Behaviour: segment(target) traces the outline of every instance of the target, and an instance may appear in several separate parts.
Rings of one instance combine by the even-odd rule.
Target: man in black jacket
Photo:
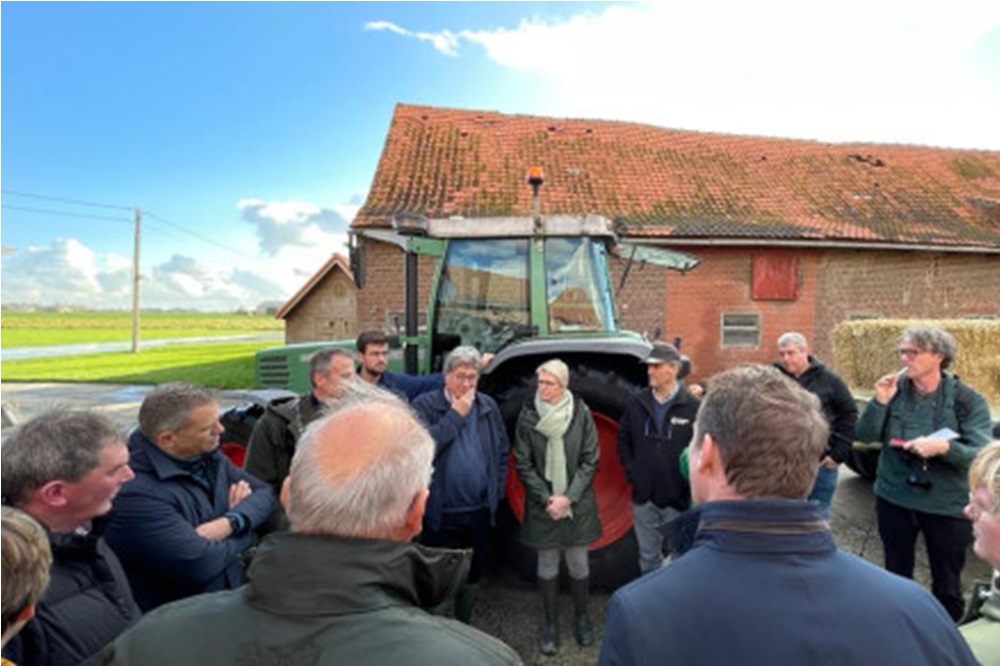
[[[129,464],[129,452],[119,432],[107,418],[92,412],[60,409],[44,413],[21,426],[13,438],[2,444],[2,479],[4,503],[20,509],[44,526],[50,542],[53,560],[49,587],[35,609],[35,617],[3,650],[4,657],[17,663],[35,666],[70,666],[99,663],[98,652],[141,617],[119,561],[102,537],[104,518],[120,488],[134,476]]]
[[[829,440],[817,474],[816,481],[807,499],[818,501],[822,506],[824,515],[829,518],[833,495],[836,489],[839,465],[847,460],[855,437],[858,412],[853,396],[844,382],[810,353],[806,338],[799,332],[786,332],[778,338],[779,361],[774,364],[778,369],[819,398],[823,412],[830,426]]]
[[[656,342],[645,362],[648,367],[649,387],[630,396],[620,421],[617,443],[618,452],[628,480],[633,486],[633,521],[639,548],[639,568],[642,575],[661,567],[663,559],[664,540],[662,528],[690,506],[690,488],[680,469],[680,454],[691,440],[699,403],[677,379],[682,357],[672,344]]]

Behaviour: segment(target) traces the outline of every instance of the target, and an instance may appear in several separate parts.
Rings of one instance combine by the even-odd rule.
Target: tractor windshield
[[[607,275],[607,261],[603,245],[593,242],[587,238],[551,238],[545,242],[545,265],[550,332],[613,331],[615,327],[611,295]]]
[[[455,240],[450,243],[440,279],[436,309],[437,325],[434,329],[442,333],[460,336],[462,345],[471,345],[485,352],[493,352],[512,340],[523,335],[529,328],[528,257],[528,240],[523,238],[497,240],[486,242],[479,240]]]

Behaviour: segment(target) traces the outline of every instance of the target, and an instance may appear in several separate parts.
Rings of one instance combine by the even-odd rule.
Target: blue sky
[[[3,2],[0,8],[0,183],[2,187],[2,301],[126,308],[130,305],[131,206],[143,209],[142,305],[224,311],[288,297],[344,242],[344,232],[371,183],[394,106],[401,102],[537,115],[635,121],[673,128],[844,141],[872,141],[1000,150],[1000,3],[975,0],[895,2],[704,0],[654,3],[37,3]],[[107,209],[58,199],[112,205]]]

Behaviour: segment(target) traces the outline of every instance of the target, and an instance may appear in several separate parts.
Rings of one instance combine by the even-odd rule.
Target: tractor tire
[[[628,397],[638,386],[614,373],[583,365],[571,366],[570,390],[587,404],[591,411],[598,432],[600,459],[593,483],[603,532],[602,536],[590,545],[590,578],[593,586],[613,591],[638,576],[638,550],[632,526],[631,487],[627,482],[617,452],[616,443],[619,420]],[[527,580],[536,578],[536,553],[519,542],[519,529],[523,518],[525,490],[517,475],[512,452],[507,483],[507,502],[498,519],[499,551],[502,559]],[[523,405],[535,395],[534,376],[523,377],[516,385],[506,387],[497,397],[513,448],[516,421]]]

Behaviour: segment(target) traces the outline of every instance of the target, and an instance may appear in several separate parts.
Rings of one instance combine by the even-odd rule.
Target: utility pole
[[[134,209],[134,236],[133,269],[132,312],[132,320],[131,353],[138,353],[139,349],[140,281],[140,241],[141,219],[141,211],[138,207]]]

